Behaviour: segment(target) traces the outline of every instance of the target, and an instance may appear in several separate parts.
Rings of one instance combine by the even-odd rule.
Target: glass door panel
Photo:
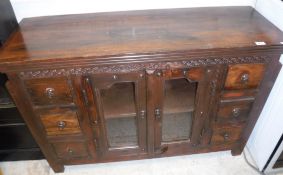
[[[181,141],[185,141],[190,139],[193,115],[195,104],[195,100],[197,85],[197,83],[193,83],[188,81],[188,80],[184,78],[182,79],[173,79],[165,81],[164,103],[162,123],[162,142],[164,143],[168,142]]]
[[[132,82],[124,82],[118,83],[113,84],[110,88],[101,90],[101,96],[104,115],[105,124],[108,143],[109,148],[135,147],[138,146],[137,125],[136,117],[137,115],[136,111],[135,88],[135,84]]]

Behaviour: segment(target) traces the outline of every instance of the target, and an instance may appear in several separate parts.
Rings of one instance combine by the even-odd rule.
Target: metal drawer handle
[[[64,121],[59,121],[57,124],[57,125],[59,129],[59,130],[63,130],[66,126],[66,122]]]
[[[50,99],[54,97],[55,93],[55,89],[53,88],[47,88],[46,87],[45,92],[48,98],[50,98]]]
[[[240,108],[234,108],[232,111],[232,113],[233,117],[237,118],[240,114],[241,110],[240,112]]]
[[[155,117],[156,119],[160,119],[161,117],[161,110],[157,108],[156,110],[155,108]]]
[[[118,76],[117,75],[113,75],[113,79],[116,80],[118,79]]]
[[[145,110],[141,110],[140,113],[141,119],[144,119],[145,117]]]
[[[248,83],[249,79],[249,74],[246,73],[242,75],[241,78],[241,82],[244,84]]]
[[[161,71],[157,71],[156,74],[156,76],[161,77],[162,76],[162,72]]]
[[[85,89],[82,90],[84,100],[87,107],[89,104],[87,93]]]
[[[223,135],[224,141],[228,141],[230,137],[228,133],[226,133]]]
[[[97,150],[98,148],[98,146],[97,139],[92,140],[94,141],[95,147]]]
[[[87,105],[89,105],[88,93],[86,89],[82,89],[82,94],[84,99],[85,105],[89,106]],[[85,77],[85,82],[86,86],[90,88],[91,86],[91,81],[89,77]]]

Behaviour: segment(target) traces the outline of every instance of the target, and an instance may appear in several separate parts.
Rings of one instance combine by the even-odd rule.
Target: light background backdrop
[[[134,10],[147,9],[175,8],[190,7],[216,6],[254,6],[256,0],[11,0],[11,2],[15,11],[18,21],[25,17],[53,15],[70,14],[85,13],[95,12],[116,11]]]

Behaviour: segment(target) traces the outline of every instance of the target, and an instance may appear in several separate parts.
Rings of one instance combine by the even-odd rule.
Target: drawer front
[[[256,89],[252,89],[248,90],[230,90],[222,91],[221,94],[221,99],[224,100],[230,100],[243,98],[247,98],[254,99],[256,95],[258,92],[258,90]]]
[[[242,125],[238,126],[231,126],[227,125],[229,126],[219,127],[215,127],[213,131],[213,134],[211,139],[211,143],[213,144],[217,144],[228,143],[237,141],[240,137],[243,127]]]
[[[237,101],[225,102],[221,102],[220,105],[217,115],[217,122],[222,123],[228,123],[241,122],[246,120],[248,116],[253,103],[253,100],[249,101],[250,100],[247,100],[243,101]]]
[[[43,112],[40,112],[40,118],[45,128],[46,134],[49,136],[63,135],[70,134],[76,134],[81,133],[81,131],[78,119],[77,112],[73,110],[69,109],[54,109],[52,110],[47,110]]]
[[[225,88],[226,90],[245,89],[250,89],[257,88],[263,77],[263,76],[265,69],[265,65],[263,64],[241,64],[237,65],[229,65],[228,72],[225,84]]]
[[[81,158],[88,157],[89,155],[87,145],[84,141],[74,141],[70,142],[63,142],[53,143],[53,146],[56,153],[58,157],[58,158],[67,160],[65,159]]]
[[[35,106],[50,105],[54,105],[71,104],[73,103],[73,99],[71,91],[71,89],[66,78],[62,77],[63,78],[52,78],[36,79],[26,80],[25,83],[27,89],[32,101]]]

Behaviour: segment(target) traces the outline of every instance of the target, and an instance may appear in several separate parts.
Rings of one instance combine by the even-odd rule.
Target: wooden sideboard
[[[41,17],[24,19],[20,24],[19,29],[13,34],[0,51],[0,71],[6,73],[9,79],[7,87],[28,126],[53,170],[59,172],[64,170],[64,165],[105,162],[170,156],[226,150],[232,150],[233,156],[241,153],[254,126],[281,67],[278,60],[283,50],[283,34],[251,7],[214,7],[207,8],[153,10]]]

